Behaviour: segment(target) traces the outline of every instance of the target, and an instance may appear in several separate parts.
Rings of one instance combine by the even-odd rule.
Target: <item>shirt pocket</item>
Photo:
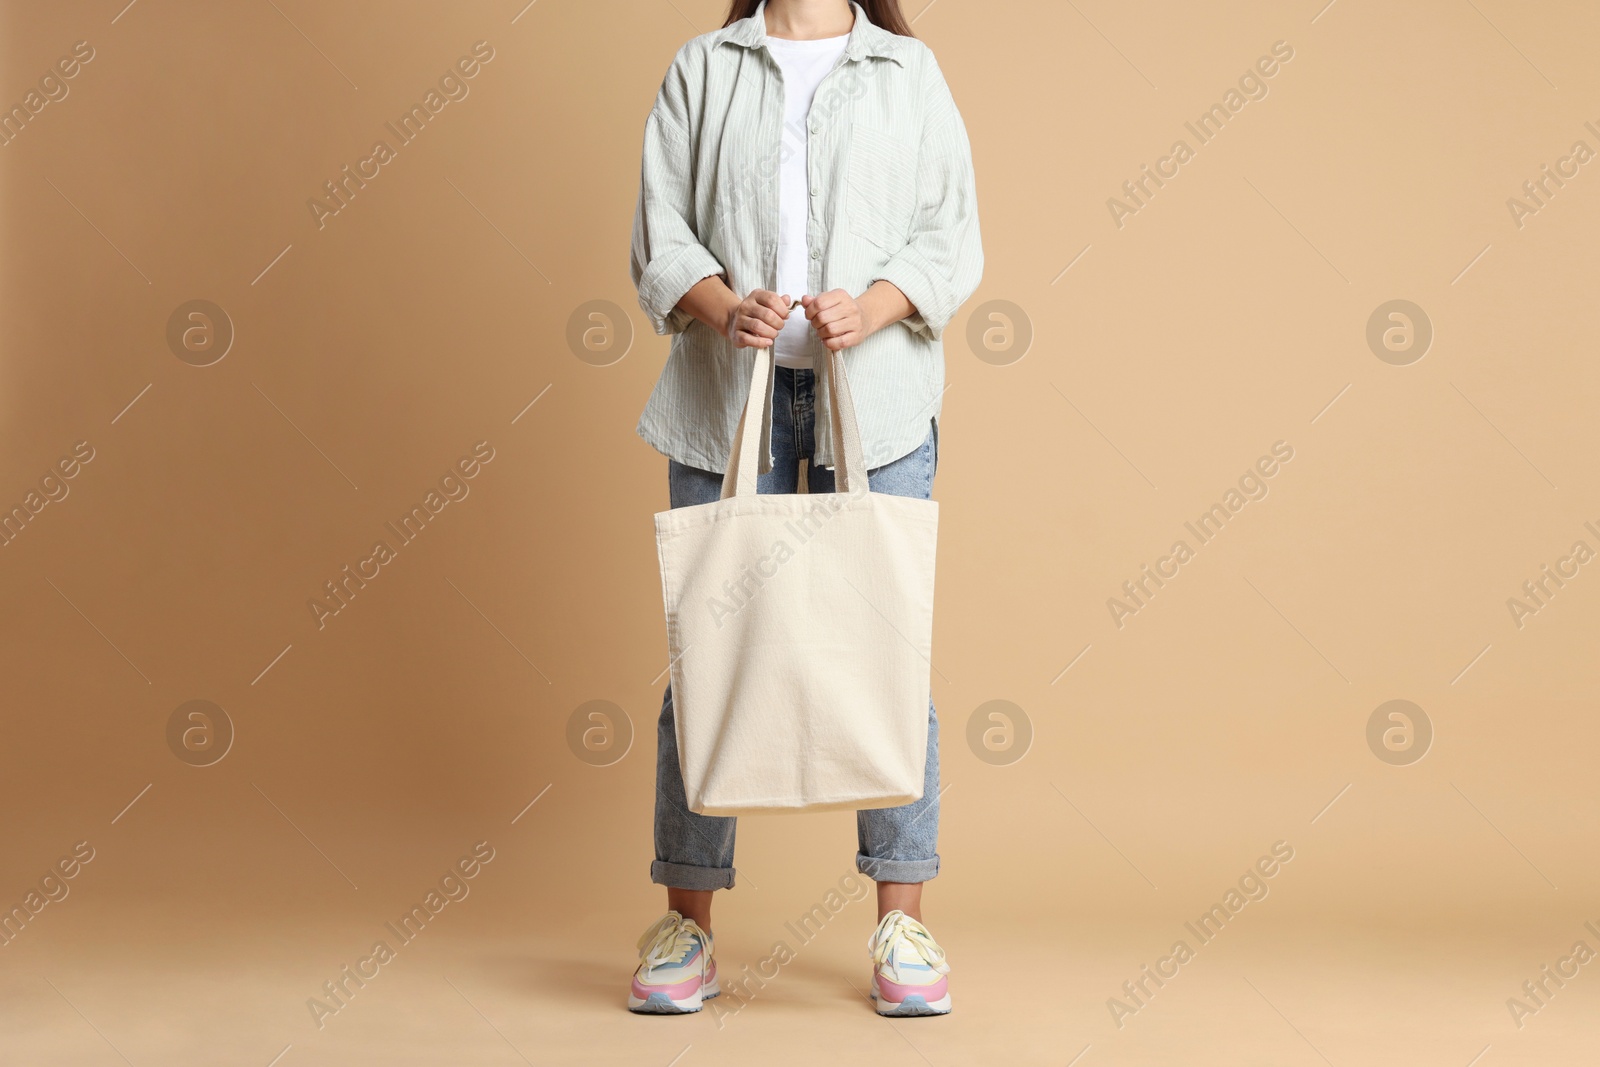
[[[846,211],[850,232],[891,254],[907,242],[916,205],[915,186],[916,153],[898,137],[876,127],[858,122],[851,127],[849,160],[846,171]]]

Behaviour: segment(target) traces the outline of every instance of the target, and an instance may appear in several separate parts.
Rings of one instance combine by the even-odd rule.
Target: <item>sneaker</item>
[[[897,909],[885,915],[868,941],[868,950],[874,962],[871,992],[878,1014],[886,1016],[936,1015],[951,1012],[947,976],[950,970],[943,951],[923,925]]]
[[[640,937],[637,944],[641,961],[633,977],[628,1002],[629,1010],[640,1013],[689,1013],[701,1011],[703,1000],[712,999],[720,993],[714,960],[712,936],[676,910],[667,913]]]

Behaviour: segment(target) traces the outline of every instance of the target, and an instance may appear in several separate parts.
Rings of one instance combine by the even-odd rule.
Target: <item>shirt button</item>
[[[821,254],[820,250],[812,250],[811,257],[813,260],[820,259]]]

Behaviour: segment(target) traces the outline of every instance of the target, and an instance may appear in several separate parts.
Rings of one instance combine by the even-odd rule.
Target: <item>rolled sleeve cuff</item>
[[[891,257],[876,276],[890,282],[900,289],[916,310],[903,321],[915,332],[924,333],[938,341],[958,306],[951,287],[916,248],[907,246]]]
[[[725,273],[724,268],[711,253],[700,244],[689,244],[664,259],[651,263],[642,276],[639,285],[640,305],[649,317],[656,334],[683,332],[692,320],[691,316],[675,307],[688,290],[704,278]]]

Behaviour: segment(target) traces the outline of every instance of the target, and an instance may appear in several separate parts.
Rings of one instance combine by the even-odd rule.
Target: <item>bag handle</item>
[[[724,478],[720,498],[756,495],[758,471],[763,450],[770,447],[771,425],[772,376],[775,365],[775,345],[764,349],[755,349],[749,395],[736,432],[734,448]],[[824,349],[821,364],[831,402],[830,406],[836,492],[849,493],[858,487],[864,493],[868,488],[868,478],[857,418],[846,375],[843,351]]]

